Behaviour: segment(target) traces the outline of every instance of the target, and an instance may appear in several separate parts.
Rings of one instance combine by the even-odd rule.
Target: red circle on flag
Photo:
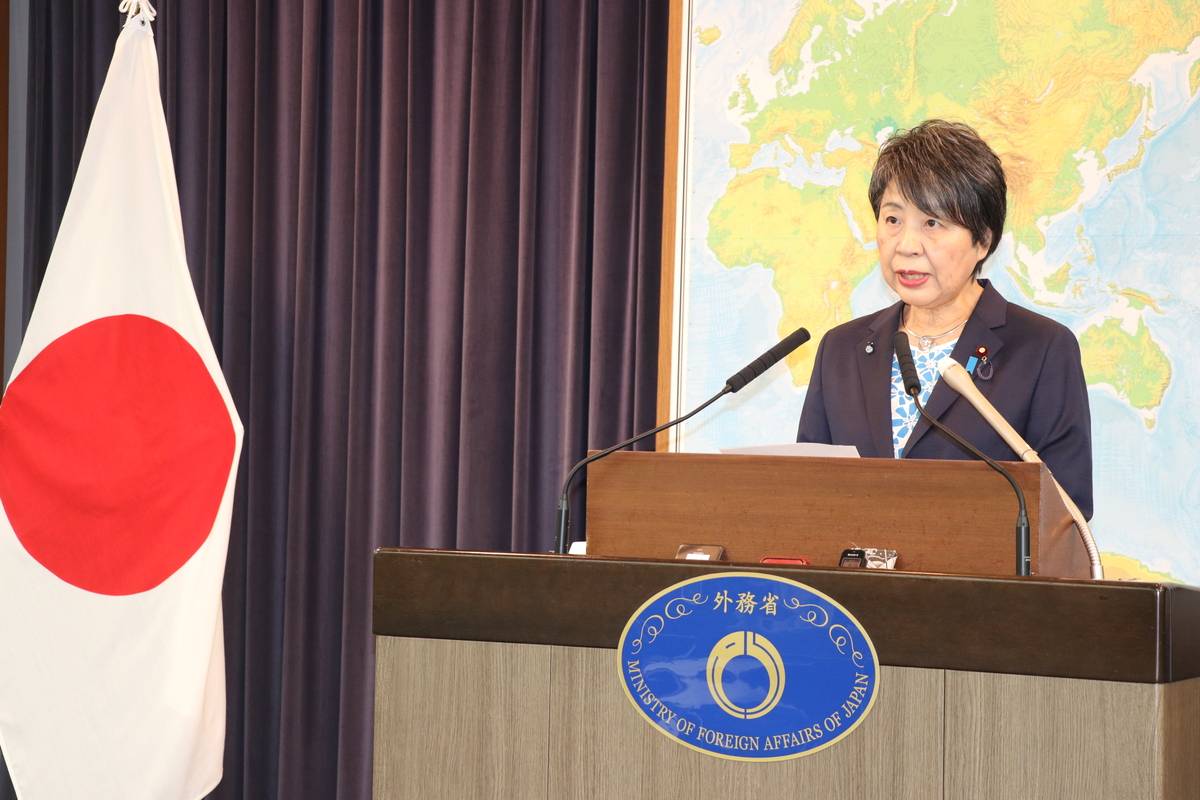
[[[215,382],[196,350],[171,327],[141,315],[123,315],[96,319],[65,334],[44,348],[11,383],[0,407],[0,500],[17,537],[29,554],[59,578],[85,590],[108,595],[129,595],[153,589],[177,571],[202,545],[211,532],[229,477],[235,446],[233,421]]]

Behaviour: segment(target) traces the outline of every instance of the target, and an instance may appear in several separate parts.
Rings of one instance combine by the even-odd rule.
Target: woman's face
[[[965,298],[975,285],[972,279],[975,265],[987,255],[988,242],[974,244],[969,230],[953,222],[932,216],[919,209],[891,184],[882,195],[876,235],[883,279],[908,305],[925,310],[950,309],[959,298]]]

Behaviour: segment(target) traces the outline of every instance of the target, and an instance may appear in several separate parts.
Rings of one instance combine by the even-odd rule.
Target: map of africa
[[[698,451],[785,441],[794,435],[818,339],[831,327],[896,301],[879,277],[867,183],[880,144],[892,132],[933,116],[962,121],[975,127],[1002,157],[1010,188],[1006,235],[983,271],[1005,297],[1066,324],[1080,338],[1093,418],[1095,509],[1092,526],[1109,576],[1200,582],[1200,280],[1200,185],[1200,3],[1139,0],[1065,0],[1052,4],[1007,0],[930,2],[695,0],[688,25],[687,107],[678,408],[690,408],[720,388],[726,378],[779,338],[803,324],[814,339],[761,381],[689,423],[678,436],[679,449]]]

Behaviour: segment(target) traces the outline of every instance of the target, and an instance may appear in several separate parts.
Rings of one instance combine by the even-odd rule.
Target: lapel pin
[[[873,353],[875,349],[875,345],[873,341],[869,341],[864,348],[864,352],[868,355]]]
[[[978,359],[978,366],[974,373],[976,377],[983,381],[989,381],[992,377],[994,368],[994,364],[988,360],[988,350],[986,346],[980,345],[975,349],[975,354]]]

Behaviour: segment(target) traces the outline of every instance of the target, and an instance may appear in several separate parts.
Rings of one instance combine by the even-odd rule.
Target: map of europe
[[[689,25],[679,408],[710,396],[745,361],[802,324],[814,339],[763,381],[731,399],[721,412],[700,416],[680,433],[680,449],[698,451],[785,441],[794,434],[819,337],[831,327],[896,301],[879,276],[867,182],[880,145],[890,133],[934,116],[969,123],[1001,154],[1010,188],[1006,236],[983,270],[1006,298],[1066,324],[1080,338],[1092,412],[1096,507],[1092,525],[1109,577],[1200,582],[1200,280],[1200,185],[1200,4],[1184,0],[1065,0],[1052,4],[1012,0],[743,2],[696,0]]]

